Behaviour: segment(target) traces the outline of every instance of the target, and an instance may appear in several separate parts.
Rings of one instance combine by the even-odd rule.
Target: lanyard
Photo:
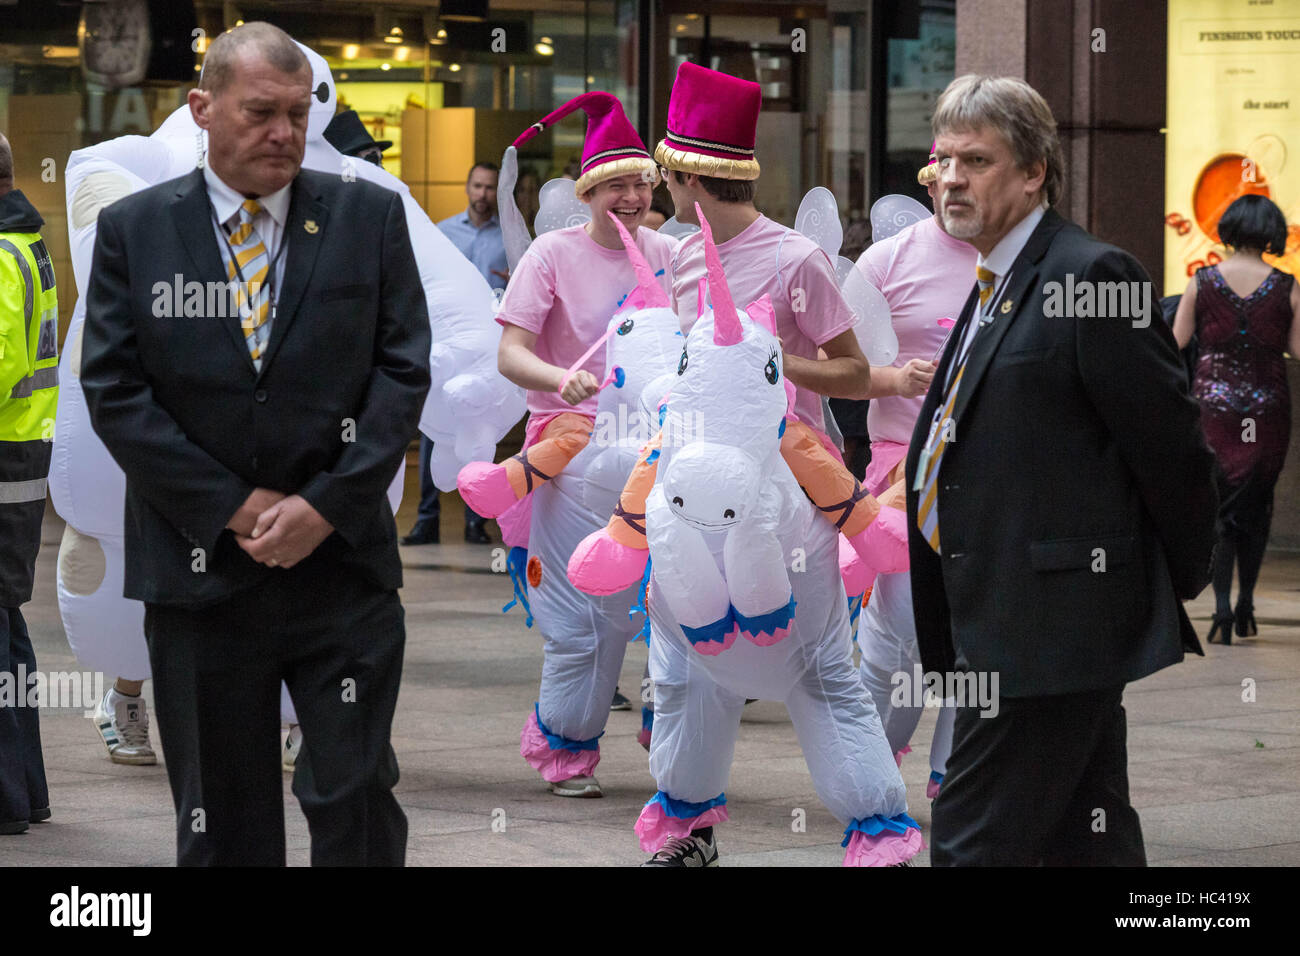
[[[286,237],[282,236],[275,255],[268,261],[266,282],[269,289],[270,309],[269,322],[273,323],[276,316],[278,297],[276,278],[277,265],[286,245]],[[222,239],[240,284],[247,290],[248,286],[226,231],[217,216],[215,207],[210,204],[210,210],[212,221]],[[246,301],[251,301],[251,296],[247,296]]]

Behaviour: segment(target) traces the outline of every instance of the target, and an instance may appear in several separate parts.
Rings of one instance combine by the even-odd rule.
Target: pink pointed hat
[[[929,156],[928,164],[919,170],[917,176],[918,183],[926,186],[938,180],[938,171],[936,151],[936,143],[932,141]]]
[[[587,112],[588,120],[579,177],[575,184],[575,193],[580,196],[600,182],[632,173],[641,173],[651,183],[657,182],[657,166],[626,116],[619,99],[604,91],[592,91],[574,98],[529,127],[511,144],[517,148],[561,119],[579,109]]]
[[[757,123],[761,105],[761,88],[759,84],[684,61],[678,69],[669,102],[666,134],[655,150],[655,160],[667,169],[733,180],[753,180],[759,178],[760,166],[754,156]]]

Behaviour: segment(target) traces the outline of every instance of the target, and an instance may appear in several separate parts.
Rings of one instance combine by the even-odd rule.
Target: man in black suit
[[[1041,97],[1020,79],[964,76],[949,85],[932,119],[939,165],[938,207],[947,232],[979,249],[978,279],[955,327],[914,431],[906,467],[912,584],[919,643],[926,672],[942,673],[959,694],[952,757],[933,811],[932,861],[936,865],[1145,864],[1140,825],[1128,795],[1124,685],[1181,660],[1186,649],[1202,652],[1179,601],[1194,597],[1209,580],[1215,510],[1212,464],[1171,335],[1153,309],[1149,279],[1133,256],[1094,238],[1050,209],[1062,190],[1061,153],[1051,112]]]
[[[156,711],[177,813],[179,863],[284,865],[285,852],[278,730],[281,679],[287,681],[307,740],[293,785],[311,827],[313,864],[401,865],[408,826],[392,792],[398,771],[390,739],[405,639],[396,530],[385,491],[413,435],[429,382],[430,325],[399,196],[366,182],[301,170],[311,92],[310,64],[286,34],[268,24],[250,23],[214,39],[189,103],[197,124],[208,131],[207,167],[123,199],[101,213],[88,295],[81,378],[95,429],[127,475],[125,596],[146,602],[145,626],[155,681]]]

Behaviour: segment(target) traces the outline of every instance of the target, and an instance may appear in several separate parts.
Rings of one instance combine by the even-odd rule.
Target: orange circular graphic
[[[1270,193],[1264,170],[1242,153],[1231,152],[1221,154],[1208,162],[1199,175],[1193,190],[1192,201],[1194,216],[1201,230],[1216,243],[1220,242],[1217,230],[1219,219],[1231,203],[1242,196],[1252,194],[1269,197]]]
[[[1287,240],[1283,256],[1263,255],[1263,261],[1283,271],[1300,277],[1300,225],[1289,225],[1287,233]]]
[[[534,555],[529,558],[527,562],[526,569],[527,580],[530,587],[535,588],[539,586],[542,580],[542,564],[539,557]]]

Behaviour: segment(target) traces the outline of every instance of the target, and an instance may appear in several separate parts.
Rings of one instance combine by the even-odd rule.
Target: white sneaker
[[[131,697],[119,693],[114,689],[110,688],[98,705],[91,718],[108,750],[111,762],[129,765],[155,765],[158,760],[150,744],[147,706],[143,696]]]
[[[597,780],[591,776],[577,776],[561,781],[549,783],[550,791],[559,796],[585,798],[597,798],[602,797],[603,793]]]
[[[296,760],[302,746],[302,732],[299,724],[290,724],[286,736],[282,753],[282,769],[286,772],[294,772],[296,765]]]

